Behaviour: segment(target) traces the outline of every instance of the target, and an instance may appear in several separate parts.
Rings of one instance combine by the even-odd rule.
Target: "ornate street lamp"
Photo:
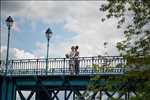
[[[48,62],[49,50],[49,41],[52,36],[53,33],[52,32],[50,28],[48,28],[45,33],[46,34],[47,42],[47,50],[46,63],[46,74],[47,76],[48,66]]]
[[[9,61],[8,63],[9,57],[9,47],[10,33],[11,27],[13,26],[13,22],[14,22],[11,16],[10,16],[5,20],[6,22],[6,24],[8,28],[8,34],[7,47],[6,59],[6,63],[5,76],[7,74],[8,66]]]

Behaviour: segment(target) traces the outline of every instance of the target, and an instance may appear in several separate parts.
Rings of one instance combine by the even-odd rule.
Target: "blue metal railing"
[[[49,58],[48,61],[48,70],[46,70],[46,59],[24,59],[14,60],[10,60],[9,63],[7,71],[7,75],[46,75],[46,71],[48,74],[49,75],[70,75],[69,67],[69,63],[70,59],[64,58]],[[126,60],[122,58],[124,57],[114,56],[103,56],[99,57],[95,56],[97,57],[81,57],[78,59],[80,63],[79,64],[79,75],[83,75],[90,74],[90,75],[95,74],[123,74],[125,70],[125,68]],[[5,62],[3,61],[1,61],[0,66],[0,74],[4,75],[5,71]],[[96,67],[96,68],[94,67],[95,65]]]

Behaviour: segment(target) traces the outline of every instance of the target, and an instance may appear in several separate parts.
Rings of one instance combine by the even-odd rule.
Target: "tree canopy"
[[[130,98],[132,100],[149,100],[150,94],[150,47],[150,0],[106,0],[106,2],[100,6],[100,11],[106,12],[106,17],[101,19],[102,22],[108,19],[112,18],[116,18],[118,19],[118,23],[117,28],[122,28],[124,31],[124,40],[120,41],[117,43],[117,47],[120,52],[120,55],[126,58],[127,60],[127,64],[129,67],[134,66],[136,67],[134,69],[129,71],[126,75],[118,79],[112,79],[114,80],[112,81],[121,79],[121,81],[128,82],[129,82],[130,79],[134,82],[133,80],[138,79],[143,80],[145,81],[140,82],[140,85],[136,87],[137,94],[140,94],[136,97]],[[90,89],[96,90],[101,88],[101,86],[95,85],[95,84],[90,86],[93,87]],[[94,76],[94,80],[98,80],[101,78],[96,76],[95,78]],[[112,83],[105,87],[111,87],[111,85]],[[134,70],[137,69],[139,70]],[[136,85],[138,84],[133,84]]]
[[[133,63],[137,65],[149,64],[150,62],[150,22],[150,1],[148,0],[107,0],[107,2],[101,6],[100,11],[106,12],[106,18],[102,18],[102,21],[104,21],[113,17],[119,19],[117,28],[121,28],[124,27],[124,40],[121,41],[117,43],[117,47],[120,52],[121,55],[128,58],[129,59],[129,63]],[[141,57],[143,59],[140,59]],[[138,57],[139,59],[137,59]]]

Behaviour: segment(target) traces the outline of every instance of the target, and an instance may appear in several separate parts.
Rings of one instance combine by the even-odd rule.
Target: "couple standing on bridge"
[[[71,75],[76,74],[80,73],[79,72],[79,51],[78,50],[79,46],[72,46],[71,49],[70,53],[65,55],[67,57],[65,58],[70,58],[69,63],[69,70]]]

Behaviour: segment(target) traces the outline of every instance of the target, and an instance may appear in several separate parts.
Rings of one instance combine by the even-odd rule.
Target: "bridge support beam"
[[[59,95],[58,97],[59,90],[48,90],[50,91],[46,90],[49,92],[43,91],[39,90],[41,91],[37,91],[36,94],[36,100],[44,100],[42,99],[47,100],[55,100],[53,99],[59,100]]]
[[[1,93],[0,100],[16,100],[16,86],[12,79],[8,78],[6,78],[2,80],[1,88],[0,92],[1,90]]]
[[[47,93],[44,92],[46,91],[37,91],[35,96],[35,100],[50,100],[49,95],[48,97]],[[51,97],[52,99],[52,97],[51,93],[49,93]]]
[[[130,94],[130,92],[127,92],[125,95],[125,100],[129,100]]]
[[[102,100],[102,95],[103,95],[101,90],[100,89],[99,96],[99,100]]]

